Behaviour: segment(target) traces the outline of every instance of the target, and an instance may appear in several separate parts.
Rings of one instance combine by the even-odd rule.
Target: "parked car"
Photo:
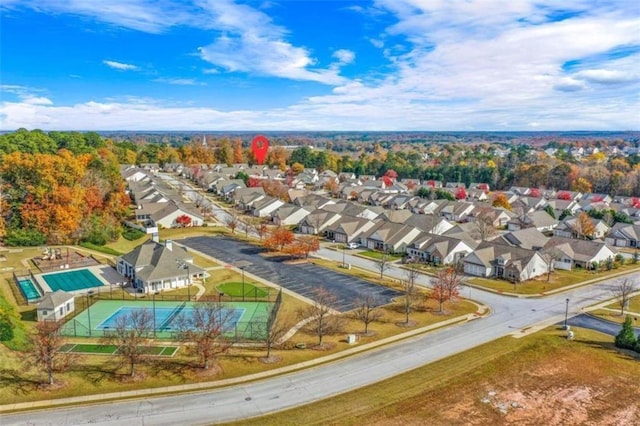
[[[347,245],[349,249],[355,249],[359,247],[359,244],[352,242],[353,243],[348,243],[348,245]]]

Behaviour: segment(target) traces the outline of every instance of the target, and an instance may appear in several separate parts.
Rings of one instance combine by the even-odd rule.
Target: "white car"
[[[353,243],[348,243],[347,245],[349,249],[355,249],[359,247],[359,244],[352,242]]]

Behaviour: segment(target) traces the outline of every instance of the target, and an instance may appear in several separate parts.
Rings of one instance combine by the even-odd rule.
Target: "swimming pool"
[[[47,274],[43,274],[42,277],[46,283],[51,289],[54,292],[58,290],[68,291],[69,292],[87,289],[102,286],[103,284],[89,269],[80,269],[78,270],[74,270]]]
[[[181,320],[188,324],[193,324],[195,308],[182,305],[174,307],[156,307],[155,309],[148,307],[143,308],[126,306],[120,308],[110,316],[95,327],[98,330],[104,330],[115,329],[123,318],[127,318],[125,321],[130,319],[131,313],[135,311],[148,311],[151,316],[155,318],[154,324],[157,331],[178,331],[180,327],[179,324]],[[245,308],[223,308],[219,314],[223,317],[224,329],[228,331],[233,330],[245,312]]]
[[[18,279],[18,283],[21,291],[27,300],[29,302],[40,299],[42,296],[37,288],[31,279],[32,278],[24,277]]]

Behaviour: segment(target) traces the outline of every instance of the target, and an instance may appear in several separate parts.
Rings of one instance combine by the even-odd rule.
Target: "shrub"
[[[123,238],[124,238],[130,241],[133,241],[143,237],[146,233],[142,231],[137,229],[131,228],[126,228],[122,234]]]
[[[43,245],[46,241],[46,236],[40,232],[36,230],[30,229],[13,229],[8,231],[5,240],[6,245],[11,246],[38,246]]]
[[[80,246],[107,254],[118,256],[122,254],[122,253],[109,247],[102,246],[93,244],[89,242],[81,242]]]
[[[637,343],[635,335],[633,329],[631,316],[627,315],[623,324],[621,330],[615,338],[615,346],[622,348],[629,349],[633,349],[637,347]]]
[[[0,312],[0,341],[5,342],[13,339],[14,335],[14,326],[9,315],[3,312]]]

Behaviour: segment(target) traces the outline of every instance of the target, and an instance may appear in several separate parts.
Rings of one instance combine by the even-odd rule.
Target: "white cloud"
[[[317,62],[307,48],[294,45],[287,41],[285,28],[274,24],[268,15],[245,4],[237,4],[229,0],[209,0],[202,3],[203,8],[210,14],[209,27],[223,32],[214,42],[198,49],[203,60],[232,72],[244,72],[264,76],[271,76],[295,80],[312,81],[332,85],[340,84],[346,81],[333,67],[315,67]]]
[[[353,51],[345,49],[339,49],[334,52],[332,56],[338,60],[338,64],[343,65],[352,63],[355,59],[355,54]]]
[[[154,82],[163,83],[174,85],[191,86],[198,86],[196,85],[203,86],[207,84],[205,83],[196,81],[195,79],[185,78],[158,78],[153,80]]]
[[[133,70],[137,70],[140,68],[136,66],[131,64],[130,64],[119,62],[108,60],[103,60],[103,63],[111,68],[123,71]]]
[[[606,84],[621,84],[640,80],[639,74],[637,72],[603,69],[590,69],[578,72],[575,74],[576,78],[580,78],[593,83]]]

